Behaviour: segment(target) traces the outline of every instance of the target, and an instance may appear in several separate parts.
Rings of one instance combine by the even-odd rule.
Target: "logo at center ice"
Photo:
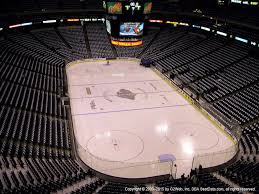
[[[129,90],[125,89],[121,89],[117,92],[117,96],[123,98],[130,99],[131,100],[135,100],[135,96],[137,95]]]
[[[96,109],[96,105],[94,100],[93,99],[90,103],[91,108],[92,110]]]

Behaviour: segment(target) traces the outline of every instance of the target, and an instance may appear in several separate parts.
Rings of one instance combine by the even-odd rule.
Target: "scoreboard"
[[[137,46],[142,44],[143,35],[145,24],[145,20],[148,19],[152,9],[152,4],[151,0],[106,0],[102,2],[106,13],[106,27],[107,31],[110,35],[112,44],[123,46]]]
[[[119,0],[115,1],[109,0],[111,1],[103,1],[103,6],[107,13],[113,15],[122,15],[120,14],[126,15],[130,15],[134,16],[138,15],[149,14],[151,13],[152,6],[152,2],[151,1],[137,0],[139,1],[127,0]]]

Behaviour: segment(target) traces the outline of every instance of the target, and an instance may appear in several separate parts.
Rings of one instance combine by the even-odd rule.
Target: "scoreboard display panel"
[[[152,9],[152,2],[146,2],[144,5],[144,10],[143,14],[150,14]]]
[[[144,30],[145,22],[149,17],[149,15],[152,11],[152,0],[104,0],[103,3],[103,7],[106,12],[106,27],[107,31],[110,36],[112,44],[120,46],[137,46],[143,43],[142,39],[143,39]]]
[[[107,2],[107,8],[108,14],[122,14],[122,3],[120,2]]]
[[[103,6],[106,11],[107,14],[112,14],[118,15],[116,14],[131,15],[137,15],[150,14],[152,9],[152,3],[151,1],[139,0],[105,0],[107,1],[103,1]]]
[[[126,1],[128,2],[124,2],[124,13],[128,15],[135,15],[133,14],[139,15],[143,14],[143,2],[135,1]]]

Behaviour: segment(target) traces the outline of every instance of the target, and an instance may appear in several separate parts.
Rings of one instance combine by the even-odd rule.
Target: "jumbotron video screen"
[[[144,25],[144,23],[143,22],[139,23],[141,22],[127,22],[125,23],[121,23],[120,26],[120,33],[119,31],[120,36],[139,36],[143,35]]]

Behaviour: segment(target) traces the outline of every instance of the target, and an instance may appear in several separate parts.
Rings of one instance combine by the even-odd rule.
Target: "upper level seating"
[[[183,51],[174,55],[167,57],[156,62],[155,65],[164,72],[172,70],[172,72],[176,74],[179,70],[179,73],[183,72],[187,69],[190,68],[189,65],[191,62],[205,56],[211,52],[212,52],[218,49],[224,45],[224,44],[217,39],[212,38],[207,40],[203,42]],[[184,66],[183,68],[181,67]]]
[[[258,117],[259,115],[259,108],[258,110],[259,103],[257,99],[259,98],[259,83],[256,84],[251,86],[242,91],[228,97],[213,104],[213,107],[224,115],[230,120],[234,119],[241,125],[250,121]]]
[[[127,47],[115,46],[116,50],[118,54],[118,57],[139,57],[139,56],[143,50],[147,48],[149,44],[152,40],[154,37],[157,32],[158,34],[159,29],[152,29],[154,30],[150,30],[144,37],[143,40],[143,44],[141,46],[135,47]]]
[[[238,90],[247,86],[250,84],[255,83],[256,81],[259,77],[259,72],[258,67],[259,61],[255,59],[246,57],[247,58],[242,59],[236,63],[234,63],[230,66],[224,69],[214,73],[212,75],[199,80],[189,85],[191,86],[191,87],[200,93],[204,93],[205,92],[204,98],[209,102],[213,102],[234,92],[238,91]],[[217,90],[206,93],[206,91],[207,91],[216,86]]]
[[[73,140],[70,134],[69,115],[68,107],[63,105],[61,98],[66,96],[66,85],[65,62],[89,57],[90,53],[85,41],[86,34],[88,38],[91,52],[94,58],[101,57],[115,57],[117,51],[118,56],[139,57],[154,60],[158,68],[164,72],[169,71],[185,83],[185,87],[190,87],[198,93],[215,109],[226,117],[230,122],[233,118],[241,125],[246,126],[243,131],[241,141],[243,153],[257,155],[259,148],[258,110],[259,81],[258,60],[248,56],[248,47],[237,43],[216,37],[204,37],[188,32],[187,28],[173,29],[165,29],[160,32],[156,28],[150,31],[144,39],[144,43],[141,47],[127,48],[117,47],[113,49],[103,24],[87,24],[85,34],[81,26],[53,28],[29,32],[20,32],[9,34],[0,40],[0,156],[0,189],[6,192],[10,191],[17,192],[53,192],[60,191],[64,188],[73,187],[75,183],[81,186],[75,188],[73,193],[91,193],[104,184],[104,181],[98,179],[74,158],[73,147]],[[252,187],[258,185],[258,162],[250,160],[241,160],[229,167],[223,175],[240,185]],[[210,174],[198,174],[199,184],[203,186],[220,187],[228,186]],[[132,187],[132,185],[109,183],[98,193],[117,193],[121,194],[125,192],[125,186]],[[169,185],[182,187],[192,185],[193,182],[185,180],[176,180],[172,181],[161,181],[158,185]],[[86,177],[92,177],[91,181],[85,182]]]
[[[40,60],[27,58],[22,58],[20,59],[25,61],[25,63],[21,64],[15,64],[10,61],[9,62],[3,61],[0,62],[1,66],[0,65],[1,78],[3,81],[10,82],[14,84],[19,84],[23,86],[26,86],[32,89],[38,89],[47,92],[58,94],[59,89],[64,86],[63,74],[63,70],[59,68],[46,64],[42,63]],[[34,64],[42,64],[42,66],[41,67]],[[31,62],[32,66],[29,66]],[[1,64],[5,63],[5,65]]]
[[[25,40],[21,40],[13,35],[9,36],[10,40],[3,40],[0,42],[1,48],[0,70],[1,74],[0,95],[0,121],[1,125],[0,134],[0,139],[1,143],[0,150],[1,155],[7,155],[20,157],[24,156],[29,157],[33,156],[38,157],[71,157],[71,145],[70,134],[68,124],[68,115],[66,107],[61,104],[61,96],[63,96],[65,89],[64,63],[61,57],[57,55],[34,39],[28,34],[21,33]]]
[[[43,114],[47,116],[51,116],[61,118],[66,118],[66,113],[65,109],[62,105],[61,99],[59,95],[49,92],[39,91],[38,89],[32,88],[15,83],[13,83],[8,81],[4,81],[1,83],[0,96],[0,104],[6,105],[17,109],[22,109],[26,111],[34,112]]]
[[[12,62],[16,64],[14,65],[20,65],[15,63],[20,60],[20,56],[24,56],[29,60],[34,60],[36,59],[49,65],[52,65],[60,67],[64,66],[64,61],[52,52],[44,48],[41,48],[40,44],[38,49],[33,49],[32,50],[30,46],[24,46],[15,42],[7,40],[1,40],[0,43],[1,47],[0,48],[2,51],[1,55],[2,57],[6,57],[7,63],[9,63],[9,61],[14,61]],[[31,64],[26,64],[24,65],[30,66],[30,68],[37,68],[37,66],[35,67],[33,66],[31,67]],[[39,49],[44,49],[43,50],[43,52],[38,52]],[[39,44],[38,41],[37,44]]]
[[[157,61],[164,59],[178,53],[179,52],[184,51],[184,50],[193,46],[205,40],[205,38],[202,38],[197,36],[193,34],[190,34],[185,31],[182,32],[181,29],[178,33],[178,30],[176,30],[170,35],[172,35],[170,39],[164,40],[168,43],[158,50],[155,50],[146,57],[145,58],[151,59],[151,60],[156,62]],[[159,52],[154,52],[154,51],[158,51]]]
[[[50,58],[62,60],[62,56],[60,56],[42,45],[39,41],[37,41],[34,37],[27,33],[19,33],[15,34],[11,34],[8,36],[8,40],[11,42],[13,42],[17,45],[19,45],[27,50],[29,50],[36,54],[38,54],[47,58]]]
[[[72,48],[73,58],[74,56],[73,60],[75,60],[87,58],[89,57],[87,51],[86,46],[83,29],[82,28],[81,26],[70,26],[68,27],[59,27],[58,29],[61,34],[71,47]]]
[[[151,54],[155,52],[155,53],[160,52],[160,50],[164,49],[168,46],[167,45],[173,44],[173,42],[177,40],[179,38],[184,35],[184,31],[180,29],[178,30],[176,30],[172,28],[166,29],[168,28],[161,30],[159,34],[150,46],[145,52],[142,57],[143,58],[148,58],[150,55]]]
[[[33,34],[41,41],[47,45],[51,48],[53,49],[58,53],[66,58],[70,61],[74,60],[74,53],[72,53],[70,49],[61,39],[53,28],[48,28],[50,29],[46,29],[38,31],[32,31]]]
[[[188,83],[193,82],[202,78],[206,77],[206,75],[210,75],[212,73],[222,70],[233,63],[234,63],[247,55],[247,50],[243,49],[238,45],[228,45],[224,47],[193,62],[185,65],[189,67],[189,71],[180,75],[178,75],[178,78],[182,80],[184,83]],[[175,71],[176,73],[184,68],[184,66],[182,66]]]
[[[86,29],[90,47],[93,59],[94,58],[110,58],[115,57],[114,52],[113,54],[108,34],[107,36],[105,25],[101,24],[88,24],[90,25],[86,25]]]
[[[0,88],[0,183],[1,191],[6,192],[24,193],[33,192],[47,193],[60,190],[86,178],[93,175],[75,161],[72,156],[72,143],[69,124],[67,107],[62,104],[61,98],[66,92],[66,80],[64,65],[64,55],[71,56],[68,49],[64,49],[62,53],[55,52],[50,48],[54,41],[57,44],[62,44],[61,39],[57,40],[47,41],[47,37],[59,38],[54,30],[50,30],[46,36],[45,31],[40,38],[41,40],[35,39],[30,33],[18,33],[18,38],[13,34],[0,41],[0,80],[1,78]],[[46,40],[46,46],[41,41]],[[19,40],[19,34],[23,38]]]

